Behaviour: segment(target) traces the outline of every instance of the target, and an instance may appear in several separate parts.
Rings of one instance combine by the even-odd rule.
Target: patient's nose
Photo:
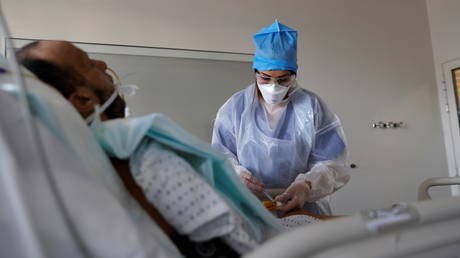
[[[103,71],[105,71],[106,70],[108,66],[107,65],[104,61],[96,60],[92,60],[93,64],[99,69]]]

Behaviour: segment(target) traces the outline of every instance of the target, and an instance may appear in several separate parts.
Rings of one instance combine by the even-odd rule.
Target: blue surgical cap
[[[277,70],[290,70],[296,72],[298,68],[297,63],[297,31],[282,24],[276,20],[272,25],[262,29],[253,36],[253,40],[256,47],[256,51],[253,60],[253,68],[260,71]]]

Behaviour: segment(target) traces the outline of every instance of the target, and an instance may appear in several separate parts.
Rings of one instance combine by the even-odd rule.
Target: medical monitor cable
[[[19,87],[19,99],[21,110],[23,116],[26,129],[30,134],[35,144],[35,148],[43,169],[50,185],[50,188],[54,196],[59,209],[66,225],[76,244],[84,257],[91,257],[80,236],[77,232],[76,226],[71,222],[70,213],[65,206],[58,187],[55,176],[54,176],[49,162],[46,156],[41,137],[36,123],[32,117],[30,110],[30,104],[28,100],[28,90],[24,80],[22,77],[20,68],[15,55],[14,48],[10,35],[6,21],[4,18],[2,7],[0,5],[0,29],[5,39],[5,48],[11,60],[9,63],[11,68],[13,77]],[[21,223],[21,227],[27,242],[27,247],[32,248],[31,253],[33,257],[46,258],[45,253],[40,246],[38,238],[30,219],[30,215],[25,204],[24,198],[21,193],[21,187],[18,179],[13,171],[3,171],[2,174],[5,177],[9,177],[10,187],[14,193],[17,201],[13,202],[16,206],[17,211],[19,212]]]

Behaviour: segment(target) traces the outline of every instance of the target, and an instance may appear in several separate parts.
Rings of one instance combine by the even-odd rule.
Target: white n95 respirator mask
[[[282,86],[278,84],[273,83],[269,84],[261,84],[257,83],[258,88],[260,91],[265,101],[269,104],[275,105],[280,103],[286,95],[291,86]]]

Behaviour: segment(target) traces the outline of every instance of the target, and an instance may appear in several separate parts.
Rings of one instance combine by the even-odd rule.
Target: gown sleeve
[[[212,139],[212,146],[226,155],[233,166],[237,175],[243,171],[251,173],[239,163],[237,155],[237,147],[236,143],[237,141],[236,137],[237,117],[238,112],[242,112],[241,108],[237,108],[235,104],[235,100],[231,98],[220,108],[216,116],[214,124]]]
[[[298,175],[296,180],[306,180],[311,182],[311,188],[309,197],[307,201],[316,201],[333,193],[345,185],[350,180],[349,170],[346,166],[347,156],[347,149],[346,142],[342,126],[337,116],[329,110],[327,106],[318,98],[314,106],[315,114],[315,138],[309,159],[309,165],[310,169],[307,173]]]

